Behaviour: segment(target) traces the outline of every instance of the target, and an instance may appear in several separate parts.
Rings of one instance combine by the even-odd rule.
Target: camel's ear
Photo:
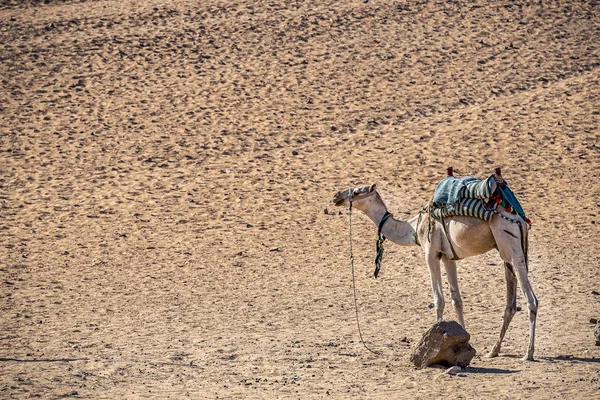
[[[369,188],[369,192],[373,192],[376,188],[376,184],[374,184]]]

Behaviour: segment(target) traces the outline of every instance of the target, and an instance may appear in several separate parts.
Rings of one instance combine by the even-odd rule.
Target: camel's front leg
[[[504,336],[511,321],[516,311],[517,282],[517,279],[512,269],[513,268],[509,263],[505,263],[505,275],[507,286],[507,291],[506,306],[503,321],[503,325],[501,329],[499,340],[488,355],[488,357],[495,357],[499,354]]]
[[[463,313],[463,309],[461,296],[460,291],[458,285],[456,263],[455,261],[451,260],[445,255],[442,257],[442,261],[445,267],[446,271],[451,294],[452,302],[460,325],[465,328]]]
[[[433,294],[433,299],[437,314],[437,322],[442,321],[442,318],[445,305],[442,289],[442,285],[440,265],[440,258],[437,253],[430,252],[426,254],[426,262],[429,268],[430,275]]]

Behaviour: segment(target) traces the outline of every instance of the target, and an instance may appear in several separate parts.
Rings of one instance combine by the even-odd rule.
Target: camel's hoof
[[[533,355],[527,355],[525,356],[520,360],[525,361],[534,361]]]
[[[499,352],[495,351],[492,351],[490,352],[484,357],[489,358],[494,358],[498,356]]]

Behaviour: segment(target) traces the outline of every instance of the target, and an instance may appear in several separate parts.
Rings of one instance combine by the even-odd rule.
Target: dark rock
[[[476,352],[474,348],[469,344],[470,334],[455,321],[442,321],[435,324],[425,333],[411,356],[411,360],[418,368],[422,368],[436,364],[442,364],[462,367],[463,368],[469,365]]]

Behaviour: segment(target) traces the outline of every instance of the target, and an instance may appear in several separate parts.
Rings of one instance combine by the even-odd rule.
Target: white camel
[[[530,333],[528,348],[524,360],[533,360],[535,328],[538,303],[529,281],[526,251],[527,237],[527,224],[517,215],[509,213],[499,205],[497,211],[510,221],[495,214],[489,222],[478,218],[465,216],[445,217],[446,230],[439,220],[431,218],[430,226],[427,214],[421,213],[406,221],[388,217],[381,228],[381,234],[394,243],[406,246],[421,246],[424,250],[426,262],[429,268],[434,302],[437,313],[437,320],[441,322],[445,304],[442,289],[440,260],[446,270],[452,300],[460,325],[464,327],[463,308],[458,284],[455,257],[461,259],[486,253],[494,248],[498,250],[505,266],[505,275],[507,283],[507,298],[503,321],[499,339],[487,357],[495,357],[499,354],[506,331],[516,311],[517,282],[519,283],[526,299],[529,311]],[[388,212],[386,205],[373,185],[339,191],[334,197],[333,201],[336,206],[350,206],[364,212],[378,227]],[[509,220],[519,221],[523,229],[516,223]]]

